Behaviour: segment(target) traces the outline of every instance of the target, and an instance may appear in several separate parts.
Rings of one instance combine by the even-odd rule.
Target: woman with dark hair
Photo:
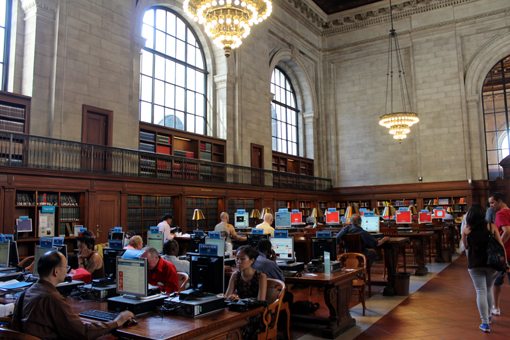
[[[462,235],[462,240],[467,251],[468,265],[468,270],[474,285],[476,292],[476,301],[482,322],[479,327],[482,332],[490,333],[490,308],[493,304],[494,299],[492,289],[495,280],[498,274],[496,270],[487,265],[487,247],[489,240],[490,234],[503,246],[500,236],[493,224],[488,224],[485,220],[485,213],[482,207],[478,205],[473,205],[468,211],[466,215],[466,226]]]
[[[233,273],[230,279],[226,295],[227,299],[234,300],[245,298],[257,298],[257,300],[266,300],[267,282],[267,275],[254,269],[252,266],[259,254],[257,250],[250,246],[242,246],[237,249],[236,257],[237,271]]]
[[[100,278],[104,277],[104,270],[103,261],[100,255],[94,250],[95,246],[95,239],[93,234],[89,231],[85,231],[79,235],[77,239],[78,251],[78,260],[79,268],[83,268],[87,270],[92,276],[92,278]]]

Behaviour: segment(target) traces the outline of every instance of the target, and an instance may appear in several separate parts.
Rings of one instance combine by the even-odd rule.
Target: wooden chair
[[[337,259],[342,264],[343,268],[355,269],[362,268],[363,270],[359,276],[352,281],[352,287],[357,290],[358,290],[359,300],[362,304],[363,312],[363,316],[365,316],[366,305],[365,304],[365,289],[367,278],[366,272],[367,272],[366,266],[367,262],[365,255],[361,253],[343,253],[338,256]]]
[[[363,253],[363,246],[360,234],[347,234],[342,237],[342,241],[344,245],[344,250],[348,253]],[[368,290],[369,297],[371,297],[371,265],[365,259],[366,267],[366,271]]]
[[[187,273],[183,272],[177,272],[178,278],[179,289],[178,292],[179,293],[184,290],[185,290],[187,284],[189,280],[189,276]]]
[[[22,333],[9,329],[0,327],[0,339],[15,340],[37,340],[40,338],[31,335]]]
[[[267,278],[267,289],[266,300],[268,305],[263,314],[262,319],[265,329],[265,331],[258,334],[258,340],[264,340],[277,339],[277,328],[279,315],[283,298],[285,291],[285,282],[275,279]]]

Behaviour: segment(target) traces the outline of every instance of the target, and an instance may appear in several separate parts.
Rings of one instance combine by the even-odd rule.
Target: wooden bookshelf
[[[314,175],[314,160],[305,158],[272,151],[272,167],[273,171],[283,172],[287,172],[305,175],[312,176]]]
[[[160,221],[161,217],[165,214],[173,214],[173,201],[171,196],[145,195],[128,195],[127,200],[127,227],[128,231],[140,234],[147,230],[151,226],[156,226]]]

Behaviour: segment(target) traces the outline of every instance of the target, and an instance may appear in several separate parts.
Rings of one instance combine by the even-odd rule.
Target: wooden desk
[[[210,315],[198,318],[188,318],[183,316],[158,314],[154,312],[141,316],[137,317],[138,324],[133,326],[117,329],[114,333],[117,337],[133,339],[222,339],[226,338],[233,339],[242,339],[246,337],[243,333],[249,323],[249,319],[263,313],[264,307],[260,307],[246,312],[232,312],[227,309],[221,311]],[[103,302],[74,300],[71,304],[74,312],[78,313],[90,309],[103,310],[107,311],[107,303]]]
[[[420,231],[416,232],[397,232],[397,236],[409,238],[413,241],[414,248],[413,246],[417,267],[417,268],[414,274],[418,276],[422,276],[428,274],[428,269],[425,265],[425,240],[431,241],[431,239],[434,235],[434,231]]]
[[[355,325],[355,320],[351,317],[349,309],[349,304],[351,296],[352,285],[352,281],[358,274],[360,270],[346,271],[342,270],[328,275],[323,273],[305,273],[300,277],[291,277],[285,278],[286,284],[298,284],[308,286],[324,287],[324,301],[329,310],[329,318],[323,318],[312,315],[291,315],[294,321],[293,325],[299,325],[319,333],[320,337],[335,338],[347,329]]]
[[[405,237],[391,237],[388,241],[382,244],[384,251],[384,259],[385,265],[387,272],[387,282],[386,286],[383,291],[383,296],[395,296],[395,278],[397,273],[398,257],[399,250],[403,248],[404,265],[405,267],[405,246],[410,240]]]

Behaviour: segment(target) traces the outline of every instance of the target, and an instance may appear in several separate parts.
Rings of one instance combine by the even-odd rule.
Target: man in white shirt
[[[261,223],[256,226],[257,229],[262,229],[264,230],[264,234],[271,234],[271,237],[274,237],[274,229],[271,225],[273,221],[273,215],[270,213],[266,213],[264,216],[264,222]]]
[[[164,242],[169,241],[167,240],[173,239],[173,234],[172,236],[171,231],[172,215],[168,214],[165,214],[162,218],[160,223],[157,225],[159,229],[159,232],[163,233],[164,237]]]

